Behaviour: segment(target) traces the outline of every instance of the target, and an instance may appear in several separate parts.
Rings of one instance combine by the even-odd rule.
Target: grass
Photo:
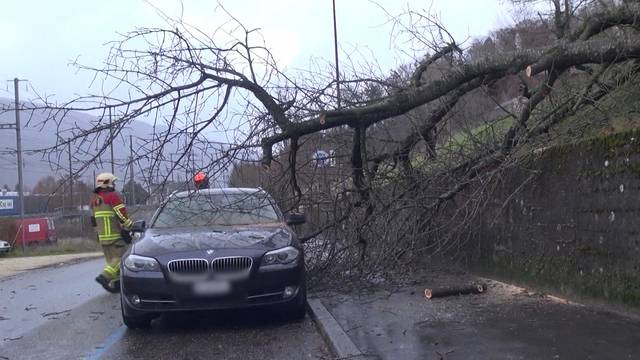
[[[70,241],[60,240],[60,242],[55,244],[40,245],[34,246],[28,246],[23,249],[19,246],[13,248],[8,254],[1,256],[4,257],[10,258],[36,256],[44,256],[57,255],[81,253],[100,251],[100,247],[96,242],[84,241],[76,241],[72,242]]]
[[[511,117],[505,117],[491,122],[486,123],[471,129],[462,130],[453,135],[450,139],[437,146],[436,152],[441,160],[438,162],[428,158],[423,153],[415,152],[412,156],[412,163],[413,167],[427,173],[437,172],[449,167],[455,163],[461,162],[480,151],[486,150],[490,144],[494,144],[502,140],[504,136],[515,120]]]
[[[484,144],[485,143],[501,139],[508,130],[513,124],[513,117],[505,117],[491,122],[486,123],[470,130],[464,130],[457,133],[448,141],[443,144],[442,148],[446,149],[457,148],[465,148],[480,143]]]
[[[600,136],[629,131],[640,127],[640,77],[626,83],[613,91],[594,104],[587,105],[575,114],[564,118],[549,130],[549,134],[539,137],[534,145],[555,146]]]
[[[541,146],[551,147],[573,142],[588,138],[628,131],[640,127],[640,77],[629,81],[601,99],[597,103],[586,106],[576,113],[563,119],[552,127],[548,134],[538,137],[528,144],[524,144],[518,154],[526,154]],[[491,145],[501,142],[514,121],[513,117],[506,117],[469,129],[462,130],[453,135],[449,140],[439,145],[437,151],[443,158],[448,159],[449,165],[465,159]],[[438,167],[431,161],[426,161],[424,155],[417,153],[412,157],[412,163],[415,168],[421,169],[426,172],[437,171]],[[536,118],[534,114],[529,122],[531,126],[535,126]]]

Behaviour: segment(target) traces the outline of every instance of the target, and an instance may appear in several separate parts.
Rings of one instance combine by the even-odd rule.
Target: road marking
[[[125,333],[127,328],[125,325],[122,325],[114,331],[101,345],[97,346],[95,351],[84,359],[87,360],[97,360],[101,358],[109,349],[112,346],[117,342],[123,337]]]

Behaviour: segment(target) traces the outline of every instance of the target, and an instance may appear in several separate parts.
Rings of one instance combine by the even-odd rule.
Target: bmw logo
[[[205,252],[209,255],[212,255],[214,252],[214,250],[210,249]]]

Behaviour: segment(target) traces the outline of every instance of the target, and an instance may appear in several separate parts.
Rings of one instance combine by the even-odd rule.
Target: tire
[[[129,308],[127,304],[124,301],[121,295],[121,311],[123,323],[130,329],[149,329],[151,326],[151,321],[153,320],[153,316],[146,315],[140,316],[131,316],[126,314],[125,306],[129,311],[127,312],[131,312],[134,310]]]
[[[303,286],[300,291],[291,307],[287,308],[287,317],[291,320],[296,321],[300,321],[304,319],[306,315],[306,286]]]

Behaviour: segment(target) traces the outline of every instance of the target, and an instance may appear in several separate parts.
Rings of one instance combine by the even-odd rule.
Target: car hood
[[[266,251],[283,247],[292,244],[292,234],[288,227],[280,223],[270,225],[248,226],[218,227],[199,227],[162,229],[152,228],[147,230],[144,235],[134,246],[134,253],[149,256],[158,256],[170,253],[189,251],[215,249],[256,249]]]

